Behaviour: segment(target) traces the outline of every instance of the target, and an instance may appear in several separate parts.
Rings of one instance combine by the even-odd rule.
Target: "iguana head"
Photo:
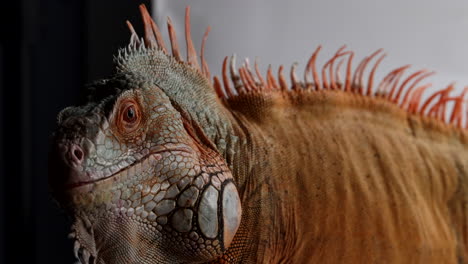
[[[193,46],[189,42],[188,62],[181,61],[172,29],[170,29],[173,55],[168,55],[156,26],[149,16],[145,8],[141,6],[145,28],[145,38],[140,40],[133,30],[131,44],[125,49],[121,50],[115,60],[116,68],[112,77],[90,84],[90,94],[86,102],[79,106],[66,108],[58,115],[58,128],[54,134],[52,152],[50,160],[50,181],[54,195],[60,203],[74,218],[72,237],[76,240],[75,252],[83,263],[156,263],[203,262],[212,260],[221,255],[229,246],[240,223],[241,214],[240,199],[229,168],[222,150],[230,140],[219,135],[228,125],[223,109],[208,79],[206,65],[202,62],[204,71],[197,69],[193,56]],[[189,26],[186,33],[190,39]]]

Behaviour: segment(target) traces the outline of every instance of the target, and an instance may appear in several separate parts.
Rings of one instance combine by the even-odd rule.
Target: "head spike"
[[[296,62],[292,64],[291,68],[290,75],[292,86],[293,89],[295,89],[299,88],[300,84],[300,80],[299,79],[297,76],[296,71],[296,67],[297,69],[298,63]]]
[[[278,78],[281,89],[284,91],[288,90],[288,88],[287,83],[283,74],[283,67],[284,69],[283,65],[280,65],[279,69],[278,70]]]
[[[334,70],[333,64],[336,59],[341,56],[347,54],[342,52],[346,47],[346,45],[341,46],[338,50],[330,60],[323,66],[322,73],[323,78],[324,82],[324,87],[327,88],[326,79],[326,73],[325,73],[327,66],[329,66],[329,70],[330,86],[331,89],[337,89],[336,83],[334,76],[333,70]]]
[[[415,91],[411,97],[409,101],[408,108],[408,112],[411,113],[417,113],[420,104],[421,98],[426,89],[432,86],[432,84],[430,83],[425,85],[424,85],[415,89]]]
[[[308,72],[311,72],[315,85],[316,86],[318,90],[322,89],[321,83],[319,79],[319,76],[316,69],[316,59],[320,50],[321,50],[321,45],[319,45],[313,53],[306,66],[304,74],[304,79],[306,83],[306,84],[311,83],[311,82],[308,77]]]
[[[222,71],[222,78],[223,82],[226,92],[228,98],[233,97],[235,93],[230,85],[228,77],[227,69],[228,57],[226,56],[223,62]]]
[[[388,55],[385,54],[381,55],[374,65],[369,76],[369,78],[367,88],[367,94],[369,97],[372,93],[373,81],[375,73],[375,72],[377,68],[381,62],[381,61]]]
[[[345,90],[349,92],[351,90],[352,66],[352,61],[354,57],[354,52],[351,52],[349,57],[348,62],[346,73]]]
[[[145,5],[143,4],[142,4],[139,6],[144,25],[145,37],[145,43],[146,47],[151,48],[161,48],[162,51],[167,55],[167,51],[160,31],[158,27],[154,21],[151,17]]]
[[[139,45],[138,48],[138,52],[146,51],[146,46],[144,45]],[[144,43],[144,39],[142,38],[140,38],[140,43]]]
[[[166,47],[166,46],[162,37],[162,35],[160,31],[158,26],[157,25],[154,21],[155,20],[151,19],[151,26],[155,35],[156,39],[157,42],[162,51],[166,54],[168,54]]]
[[[361,94],[364,94],[363,77],[365,70],[369,62],[376,56],[381,52],[384,51],[381,49],[379,49],[373,53],[363,61],[363,64],[360,73],[359,72],[358,83],[359,89]]]
[[[435,117],[445,122],[446,120],[446,112],[447,108],[446,107],[447,103],[451,101],[455,101],[455,103],[458,99],[458,97],[450,97],[446,96],[448,97],[441,98],[439,102],[434,106],[435,108]]]
[[[368,58],[369,57],[366,57],[362,59],[355,70],[352,80],[353,90],[357,89],[360,94],[362,91],[362,87],[359,85],[358,80],[360,77],[361,71],[363,67],[363,66]],[[354,87],[355,86],[357,87]]]
[[[403,98],[401,105],[401,107],[405,107],[406,102],[407,104],[408,97],[411,92],[416,86],[419,82],[428,77],[436,73],[434,72],[431,72],[423,74],[418,78],[413,82],[413,83],[407,90]]]
[[[230,71],[231,79],[234,84],[234,91],[235,89],[238,93],[240,88],[242,88],[242,84],[240,81],[240,77],[237,72],[236,67],[236,54],[234,54],[231,56],[230,65]]]
[[[387,95],[387,89],[390,83],[393,82],[396,76],[396,74],[393,70],[392,72],[388,73],[380,82],[377,87],[376,91],[374,95],[377,97],[384,97],[384,99]]]
[[[424,69],[422,69],[412,74],[404,80],[402,84],[400,86],[394,98],[391,98],[391,100],[395,103],[397,103],[399,101],[401,94],[404,89],[404,88],[411,80],[415,78],[419,75],[424,73],[428,71]]]
[[[244,65],[246,70],[251,70],[250,63],[250,59],[247,57],[245,57],[244,61]]]
[[[214,76],[213,81],[213,85],[216,92],[219,98],[225,99],[227,98],[225,90],[224,90],[222,85],[217,76]]]
[[[203,72],[202,72],[207,79],[210,80],[211,78],[211,74],[209,68],[209,67],[206,61],[203,61],[202,68]]]
[[[253,76],[252,71],[249,58],[247,56],[244,61],[244,67],[246,71],[246,73],[250,74],[252,77],[252,74]]]
[[[387,100],[392,100],[390,99],[394,97],[393,96],[399,84],[399,82],[407,68],[404,68],[404,69],[397,73],[393,82],[393,85],[390,91],[386,97]],[[391,85],[391,84],[392,83],[388,84]]]
[[[454,122],[457,122],[459,127],[461,124],[461,116],[463,108],[463,102],[466,92],[467,94],[468,88],[468,87],[464,87],[464,89],[460,95],[461,96],[458,96],[452,111],[452,114],[449,121],[452,124],[454,124]]]
[[[239,70],[239,75],[244,88],[245,88],[246,92],[249,92],[253,90],[253,89],[249,84],[247,80],[245,75],[245,71],[243,67],[240,67]]]
[[[344,45],[335,55],[330,61],[329,71],[330,79],[330,83],[331,89],[338,89],[337,81],[335,79],[335,75],[333,71],[334,70],[334,66],[333,65],[335,60],[340,57],[343,56],[350,54],[352,52],[341,52],[345,47]],[[338,53],[339,52],[341,53]]]
[[[392,71],[386,76],[383,79],[378,86],[377,91],[377,93],[381,94],[384,98],[388,99],[388,98],[393,96],[393,93],[401,77],[406,69],[410,67],[410,65],[406,65],[402,67],[400,67]],[[393,82],[393,85],[389,93],[388,90],[387,92],[389,86],[390,88]]]
[[[441,101],[439,110],[438,114],[439,114],[438,118],[443,121],[445,121],[446,111],[446,105],[450,98],[449,97],[449,92],[442,94],[443,100],[441,97]]]
[[[175,59],[180,62],[182,61],[182,56],[181,58],[180,51],[178,45],[177,37],[171,20],[170,17],[167,17],[167,23],[170,41],[171,43],[172,54]]]
[[[151,25],[151,20],[152,20],[145,5],[141,4],[139,7],[144,27],[144,40],[146,47],[151,48],[158,48],[158,47]]]
[[[279,90],[279,86],[275,79],[273,74],[272,71],[271,65],[269,65],[267,73],[267,79],[269,83],[269,85],[268,86],[275,90]]]
[[[422,114],[424,114],[425,110],[428,109],[428,108],[430,104],[436,97],[441,96],[446,93],[449,92],[454,89],[455,83],[451,83],[444,89],[436,92],[429,97],[424,103],[420,111],[418,111]],[[432,106],[431,108],[427,114],[430,115],[430,110],[431,112]]]
[[[343,57],[338,63],[336,69],[335,74],[336,72],[335,76],[336,80],[337,83],[341,83],[341,77],[340,73],[341,67],[343,64],[345,60]]]
[[[207,63],[204,57],[204,52],[206,43],[208,36],[209,33],[211,29],[210,26],[208,26],[203,37],[201,49],[200,56],[201,56],[202,72],[208,79],[212,79],[210,77],[210,71]]]
[[[186,6],[185,23],[185,33],[187,49],[187,63],[197,69],[201,71],[200,67],[198,63],[196,50],[195,50],[191,35],[190,14],[190,6]]]
[[[257,77],[259,80],[261,84],[265,89],[267,85],[259,70],[257,57],[255,60],[255,69]]]
[[[248,85],[250,86],[251,90],[257,90],[257,86],[253,78],[252,77],[251,73],[248,72],[247,67],[246,65],[244,68],[243,66],[243,69],[244,75]]]
[[[250,62],[249,58],[245,58],[245,66],[244,68],[248,78],[251,82],[252,83],[254,84],[255,88],[257,88],[259,82],[260,81],[256,80],[255,76],[252,71],[250,64]]]
[[[448,98],[449,93],[453,90],[454,86],[454,84],[450,84],[446,89],[441,91],[440,97],[438,101],[431,107],[428,113],[428,116],[430,116],[441,119],[442,120],[444,119],[445,109],[445,104]]]
[[[133,26],[130,21],[127,20],[126,22],[127,26],[129,29],[131,33],[130,44],[128,44],[132,47],[136,47],[140,45],[141,44],[138,36],[133,27]]]

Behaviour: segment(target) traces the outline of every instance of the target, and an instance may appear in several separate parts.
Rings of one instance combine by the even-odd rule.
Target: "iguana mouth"
[[[154,148],[150,153],[135,161],[129,165],[114,171],[108,170],[101,170],[99,174],[95,171],[85,171],[71,170],[69,174],[69,182],[65,184],[64,188],[67,191],[78,189],[85,186],[95,184],[120,175],[134,176],[143,172],[155,166],[162,157],[163,153],[179,152],[192,153],[191,149],[187,146],[182,144],[176,144],[178,145],[167,147],[163,146]]]

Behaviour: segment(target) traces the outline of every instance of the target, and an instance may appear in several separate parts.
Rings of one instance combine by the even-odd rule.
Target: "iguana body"
[[[468,164],[465,134],[441,124],[410,115],[387,102],[335,91],[326,91],[290,96],[280,93],[248,99],[260,114],[254,117],[239,113],[239,119],[250,133],[250,144],[237,153],[249,153],[247,162],[239,157],[238,172],[234,168],[234,175],[241,175],[236,180],[242,195],[242,204],[244,215],[250,214],[248,208],[261,208],[257,223],[250,227],[260,226],[253,237],[255,248],[255,263],[373,263],[457,263],[458,258],[466,262],[466,232],[462,228],[467,225],[466,210],[466,181]],[[265,103],[253,103],[260,100]]]
[[[196,59],[187,18],[187,62],[181,61],[174,31],[169,23],[173,56],[169,55],[156,26],[142,6],[146,38],[140,41],[133,31],[131,45],[117,57],[115,76],[92,85],[93,92],[85,106],[66,109],[59,115],[59,127],[54,138],[51,181],[56,197],[75,219],[72,236],[76,241],[76,251],[82,262],[109,263],[185,263],[189,262],[246,263],[468,263],[467,203],[468,191],[468,134],[463,127],[462,96],[450,98],[447,89],[420,105],[420,97],[426,86],[416,87],[416,83],[426,76],[421,71],[398,83],[405,66],[391,73],[377,87],[373,87],[373,69],[366,85],[362,84],[362,71],[375,54],[359,65],[351,79],[352,53],[340,49],[319,74],[315,68],[316,50],[306,69],[304,82],[298,81],[293,68],[291,75],[292,88],[288,88],[280,69],[278,81],[269,73],[265,78],[245,65],[238,72],[231,66],[232,84],[228,79],[226,59],[223,68],[223,86],[217,78],[211,84],[208,69],[202,55],[201,68]],[[343,82],[338,80],[333,64],[337,57],[349,56],[346,78]],[[450,101],[456,101],[449,125],[443,122],[446,105]],[[403,87],[411,80],[419,77],[407,91]]]

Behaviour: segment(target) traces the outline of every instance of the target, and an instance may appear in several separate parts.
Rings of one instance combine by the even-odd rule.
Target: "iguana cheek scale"
[[[379,262],[402,263],[456,263],[468,261],[467,204],[468,179],[467,116],[464,104],[466,89],[458,96],[450,96],[453,84],[422,101],[422,94],[431,85],[423,82],[432,72],[421,70],[404,77],[409,65],[395,69],[377,83],[373,76],[386,55],[379,49],[353,68],[354,53],[342,46],[320,70],[315,63],[321,47],[315,50],[305,68],[303,80],[297,76],[297,63],[291,67],[289,85],[281,65],[275,78],[271,66],[264,77],[255,62],[252,66],[248,60],[237,70],[234,56],[223,61],[222,76],[211,79],[204,53],[209,28],[204,35],[199,63],[190,34],[189,9],[186,14],[186,32],[187,60],[183,62],[172,22],[168,19],[171,55],[162,39],[161,33],[144,6],[140,6],[144,23],[144,38],[140,39],[131,24],[127,22],[132,34],[130,44],[115,57],[115,69],[112,77],[90,84],[88,98],[81,106],[65,108],[59,115],[51,153],[50,180],[54,196],[73,218],[71,238],[75,240],[75,254],[82,263],[371,263]],[[449,103],[454,109],[448,114]]]

